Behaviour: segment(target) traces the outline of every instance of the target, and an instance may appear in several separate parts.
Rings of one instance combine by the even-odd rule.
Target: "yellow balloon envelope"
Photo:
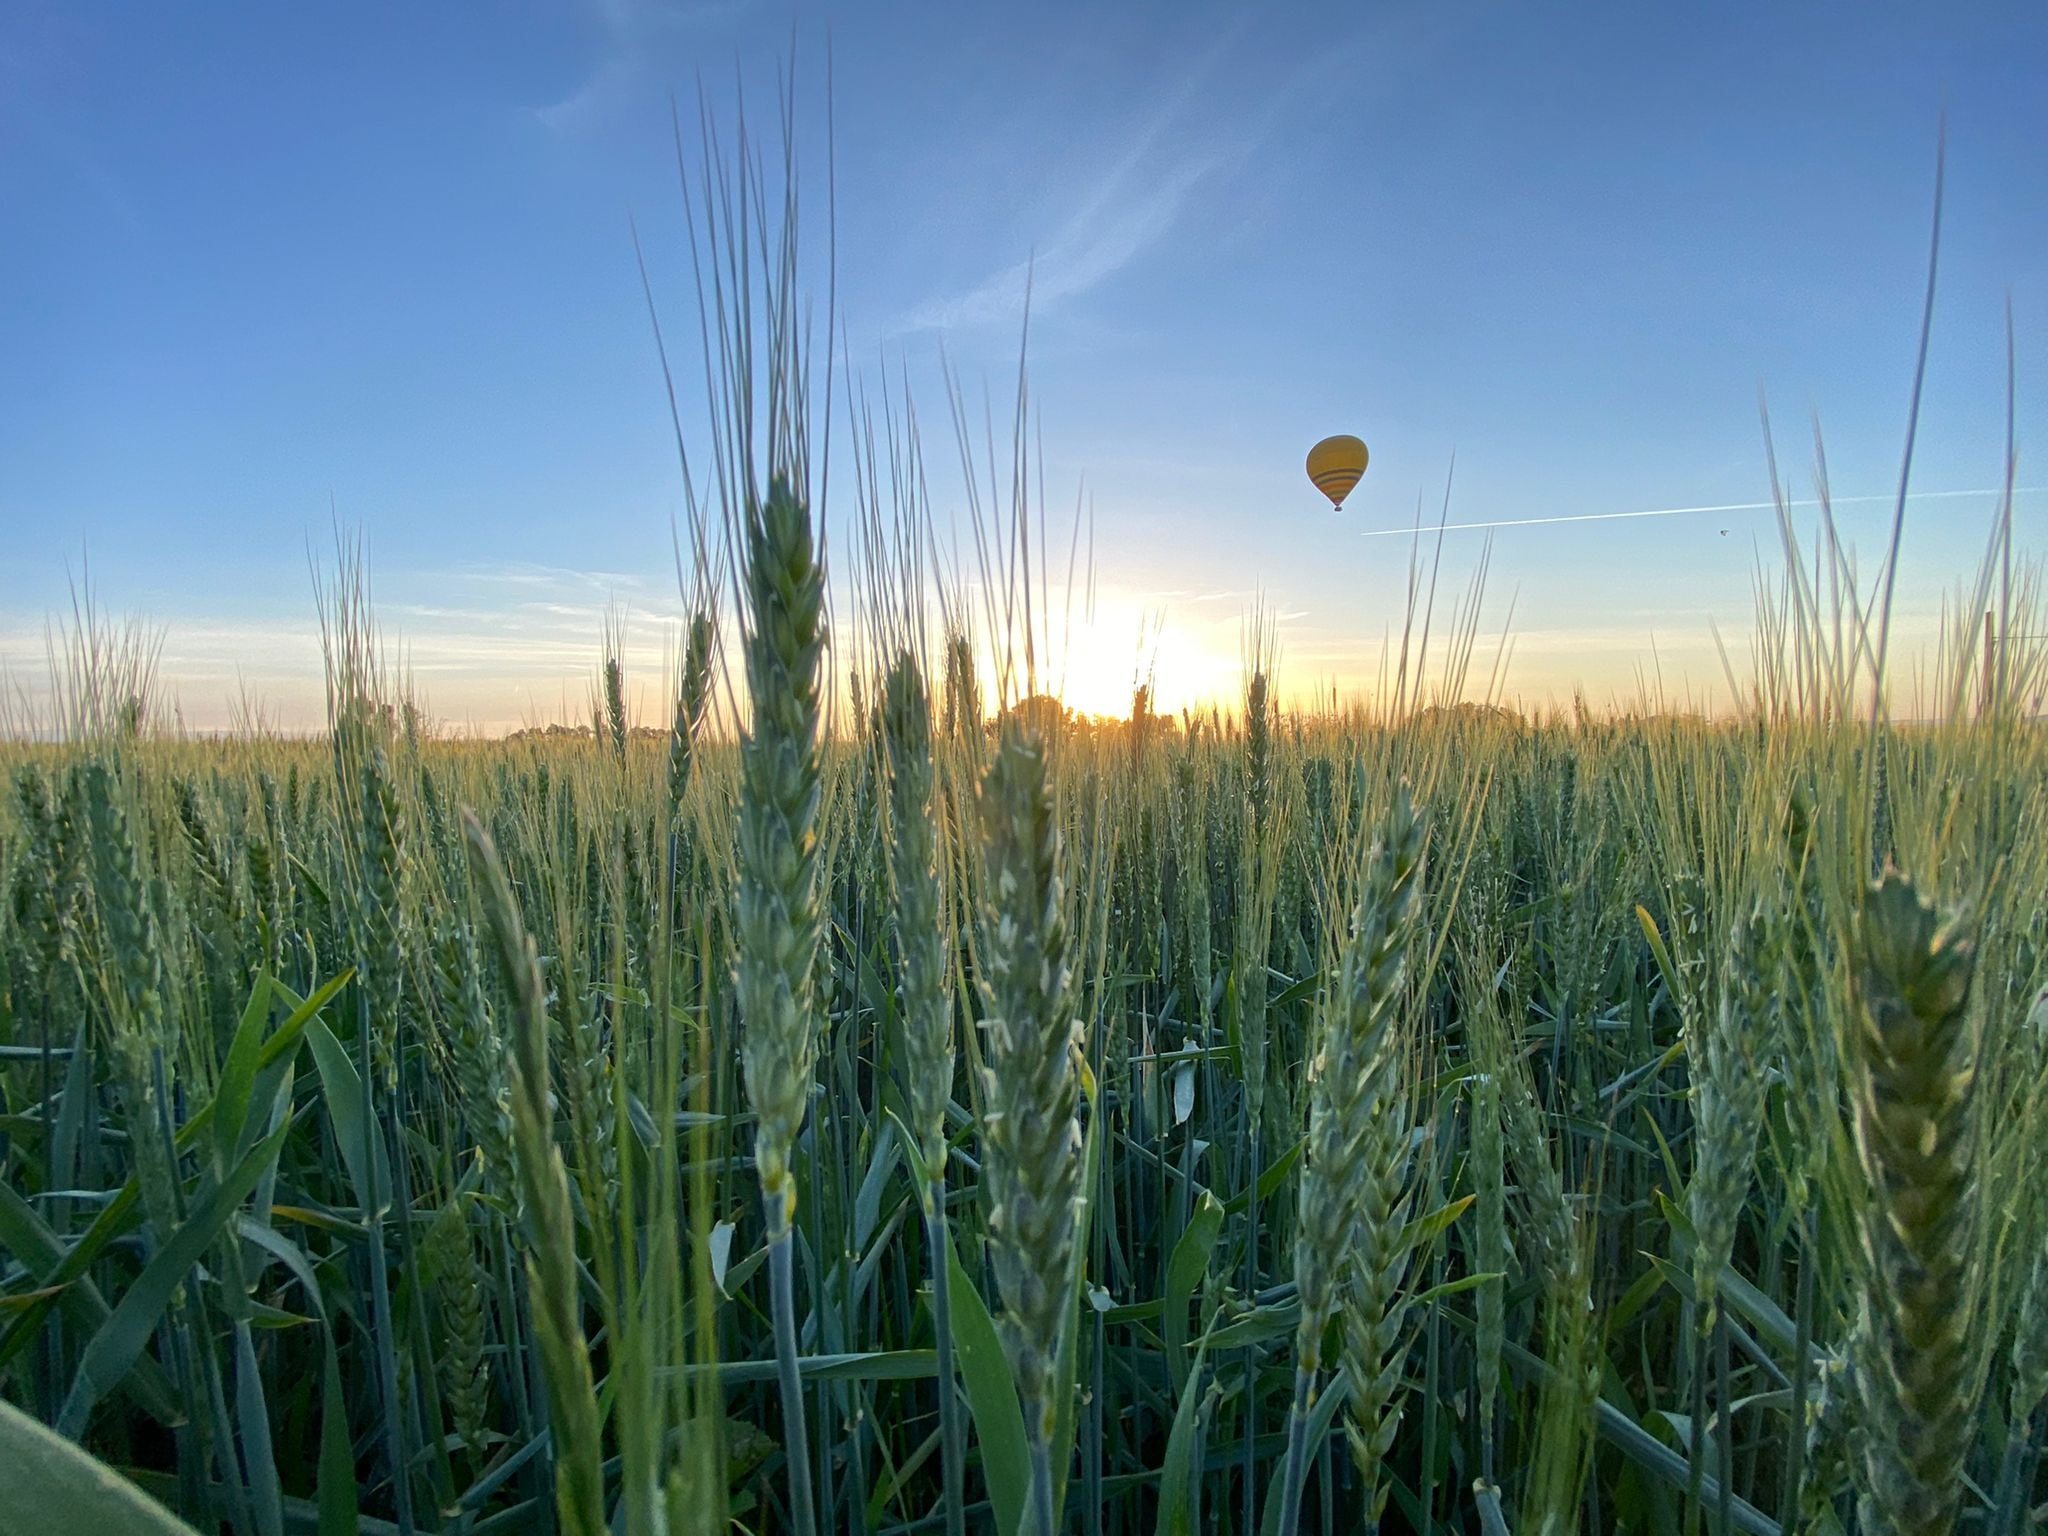
[[[1344,500],[1365,473],[1369,457],[1366,444],[1356,436],[1341,434],[1323,438],[1309,452],[1306,463],[1307,474],[1316,488],[1329,498],[1334,508],[1341,509]]]

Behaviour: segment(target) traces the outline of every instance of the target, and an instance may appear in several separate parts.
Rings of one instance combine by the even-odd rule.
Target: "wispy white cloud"
[[[532,109],[532,115],[540,124],[556,135],[571,136],[578,133],[622,94],[627,86],[639,72],[638,61],[629,53],[615,53],[602,58],[591,73],[562,98]]]
[[[1248,137],[1205,134],[1194,124],[1194,108],[1245,29],[1242,24],[1218,37],[1201,59],[1174,74],[1176,85],[1152,101],[1099,175],[1082,185],[1078,196],[1052,213],[1053,235],[1033,255],[1000,269],[964,291],[935,298],[914,308],[897,329],[908,331],[1015,323],[1028,302],[1038,312],[1097,287],[1172,234],[1198,186],[1242,160],[1254,146]]]
[[[1368,41],[1363,32],[1305,58],[1282,80],[1246,93],[1261,103],[1251,114],[1217,114],[1216,103],[1235,94],[1220,87],[1219,78],[1242,50],[1253,17],[1219,34],[1199,59],[1163,73],[1176,83],[1151,101],[1127,133],[1104,147],[1108,163],[1099,174],[1078,184],[1078,192],[1045,209],[1052,235],[1027,258],[1006,266],[960,292],[940,295],[912,308],[893,330],[908,331],[1016,324],[1028,304],[1036,314],[1095,289],[1174,236],[1205,186],[1238,171],[1265,147],[1290,111],[1344,70]]]
[[[684,611],[665,575],[506,562],[400,572],[381,582],[374,614],[385,662],[415,688],[428,711],[493,731],[544,718],[578,718],[601,662],[608,632],[620,645],[636,717],[663,718],[667,674],[678,647]],[[325,715],[320,617],[309,604],[302,618],[226,620],[205,616],[163,618],[156,676],[167,705],[196,730],[229,727],[250,698],[260,698],[265,718],[285,730],[317,729]],[[10,728],[9,710],[39,719],[56,697],[49,665],[49,630],[42,620],[0,610],[0,732]]]
[[[1257,590],[1251,588],[1202,590],[1188,588],[1150,589],[1145,595],[1146,601],[1155,604],[1190,604],[1224,602],[1249,603],[1258,596]]]
[[[694,34],[740,17],[752,8],[752,0],[591,0],[586,7],[600,36],[591,70],[572,89],[558,99],[531,109],[532,117],[554,134],[571,137],[586,130],[635,88],[653,78],[672,38]]]
[[[653,581],[646,572],[593,570],[528,562],[467,563],[444,572],[414,573],[414,578],[422,582],[444,581],[484,587],[519,587],[603,594],[609,593],[632,594],[648,590]]]
[[[1083,210],[1066,218],[1055,238],[1038,255],[997,272],[965,292],[922,304],[906,318],[902,330],[949,329],[1015,322],[1027,304],[1040,311],[1095,288],[1167,236],[1174,227],[1191,192],[1224,162],[1224,157],[1208,153],[1158,168],[1156,174],[1140,174],[1129,159],[1098,184]]]

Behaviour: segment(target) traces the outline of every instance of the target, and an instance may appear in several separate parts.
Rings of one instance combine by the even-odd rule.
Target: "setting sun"
[[[1070,626],[1055,626],[1049,645],[1048,686],[1071,710],[1084,715],[1119,718],[1129,716],[1135,687],[1149,686],[1154,713],[1173,713],[1214,704],[1228,705],[1239,689],[1240,662],[1236,652],[1234,609],[1228,619],[1206,624],[1191,621],[1172,610],[1151,610],[1123,594],[1098,596],[1091,615],[1076,615]]]

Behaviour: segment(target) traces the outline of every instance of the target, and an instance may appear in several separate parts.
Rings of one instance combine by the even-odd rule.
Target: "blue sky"
[[[649,658],[676,603],[667,529],[682,497],[627,222],[636,219],[673,329],[694,318],[667,113],[672,92],[729,115],[735,77],[762,119],[793,35],[812,213],[822,228],[824,56],[833,60],[840,310],[856,364],[907,368],[927,418],[936,501],[955,504],[938,359],[1001,396],[1014,371],[1027,263],[1035,284],[1030,359],[1053,507],[1091,500],[1099,607],[1072,682],[1090,704],[1126,684],[1140,618],[1164,612],[1163,694],[1233,690],[1240,622],[1256,590],[1282,615],[1283,677],[1294,689],[1368,682],[1400,599],[1406,546],[1362,535],[1437,509],[1454,452],[1453,519],[1478,521],[1757,501],[1767,494],[1756,391],[1769,389],[1785,464],[1804,495],[1816,411],[1838,493],[1882,493],[1896,477],[1924,273],[1938,114],[1948,109],[1949,170],[1940,292],[1916,484],[1931,492],[1994,488],[2002,475],[2005,298],[2016,313],[2023,486],[2042,422],[2039,360],[2048,347],[2048,117],[2038,87],[2048,16],[2038,5],[1584,4],[809,6],[638,1],[354,7],[13,3],[0,13],[0,662],[19,686],[41,669],[43,625],[86,560],[102,605],[165,625],[164,673],[194,723],[217,723],[242,684],[299,724],[318,718],[317,645],[308,563],[337,518],[368,542],[381,614],[440,714],[488,726],[579,707],[608,603],[622,603]],[[1744,629],[1765,514],[1732,513],[1496,530],[1485,622],[1514,621],[1513,696],[1627,692],[1651,660],[1704,695],[1720,685],[1708,624]],[[1918,504],[1908,526],[1901,634],[1929,634],[1936,601],[1982,549],[1988,497]],[[1373,444],[1373,468],[1341,517],[1318,504],[1300,469],[1309,442],[1345,429]],[[1874,568],[1885,512],[1871,502],[1844,518]],[[1461,587],[1483,535],[1446,539],[1447,581]],[[2017,525],[2032,548],[2048,530],[2048,496],[2023,496]]]

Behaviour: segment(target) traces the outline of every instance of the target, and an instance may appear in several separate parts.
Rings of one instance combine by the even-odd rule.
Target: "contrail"
[[[1463,531],[1714,513],[1740,512],[1775,509],[1776,503],[1769,501],[1752,502],[1469,522],[1435,525],[1426,524],[1362,531],[1361,537],[1407,536],[1440,531]],[[2005,495],[2003,488],[1984,490],[1952,490],[1908,493],[1908,501],[1995,496]],[[1831,497],[1828,503],[1835,506],[1864,503],[1893,503],[1895,494]],[[1817,499],[1788,500],[1789,507],[1816,507],[1823,504]],[[2013,496],[2040,494],[2044,487],[2014,488]]]

